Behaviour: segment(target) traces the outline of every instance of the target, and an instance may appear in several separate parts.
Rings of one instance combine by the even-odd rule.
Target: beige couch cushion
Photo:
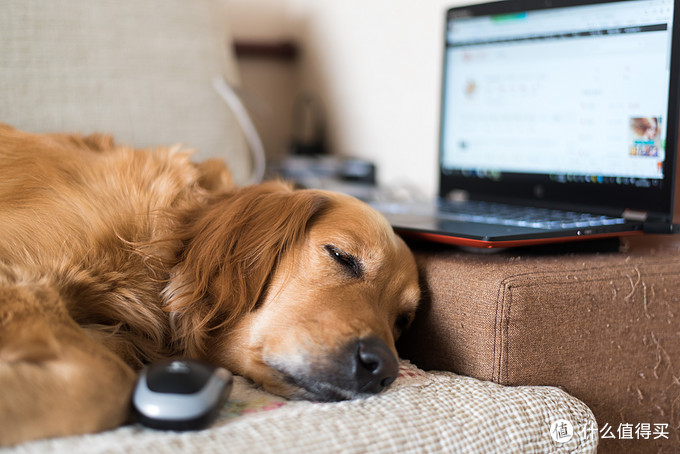
[[[506,387],[444,372],[426,373],[407,362],[401,362],[399,378],[385,393],[363,399],[334,403],[316,403],[305,401],[287,401],[262,391],[243,378],[236,377],[234,389],[217,422],[207,431],[180,433],[154,431],[137,426],[126,427],[100,434],[34,442],[7,450],[6,454],[85,453],[221,453],[291,453],[346,453],[467,453],[594,453],[597,445],[597,427],[591,411],[581,402],[556,388],[544,387]],[[572,426],[571,436],[560,437],[556,429],[565,423],[559,421],[565,421]]]
[[[183,143],[200,151],[200,157],[220,156],[227,158],[239,182],[250,174],[250,159],[241,133],[231,112],[212,87],[212,77],[223,75],[233,82],[239,81],[237,71],[228,41],[225,12],[217,0],[71,0],[55,1],[27,0],[4,0],[0,9],[0,121],[33,132],[111,132],[117,141],[139,147]]]

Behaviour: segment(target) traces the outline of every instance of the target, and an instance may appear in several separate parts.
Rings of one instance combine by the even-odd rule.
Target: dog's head
[[[398,371],[394,341],[413,319],[420,296],[416,265],[411,252],[382,216],[367,205],[348,196],[320,191],[294,191],[279,182],[245,188],[214,202],[202,213],[194,213],[195,220],[186,219],[189,230],[181,260],[175,268],[166,295],[179,341],[184,343],[186,353],[211,360],[253,380],[272,392],[288,397],[318,400],[342,400],[366,393],[378,393],[395,380]]]

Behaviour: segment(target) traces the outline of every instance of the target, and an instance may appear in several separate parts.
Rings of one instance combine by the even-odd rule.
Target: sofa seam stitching
[[[494,337],[493,356],[492,381],[496,380],[496,373],[498,372],[498,380],[500,383],[500,355],[501,355],[500,351],[498,334],[499,312],[504,300],[503,294],[504,292],[504,285],[501,285],[498,290],[497,297],[495,318],[494,321]]]
[[[511,289],[512,285],[507,282],[505,278],[501,283],[498,294],[497,301],[496,314],[494,326],[494,368],[498,367],[497,376],[498,383],[502,384],[505,376],[505,381],[508,382],[508,337],[509,331],[508,322],[509,302],[505,301],[511,296]],[[496,350],[498,347],[498,357],[496,360]],[[496,372],[494,371],[492,378],[495,378]],[[506,304],[508,304],[507,310],[506,312]],[[503,367],[505,363],[505,372]]]
[[[505,312],[505,341],[504,343],[505,355],[504,359],[505,363],[505,381],[503,384],[507,385],[510,382],[509,377],[509,336],[510,314],[512,303],[512,287],[510,284],[507,288],[508,290],[507,305],[507,309]]]
[[[509,284],[515,287],[529,287],[550,284],[571,285],[575,282],[601,282],[618,278],[622,278],[626,276],[619,276],[615,277],[611,276],[604,278],[588,278],[580,279],[577,281],[564,282],[559,280],[552,281],[530,282],[519,282]],[[501,285],[507,285],[507,281],[511,281],[518,277],[527,276],[539,273],[527,273],[525,274],[520,274],[507,277],[501,281]],[[648,277],[655,277],[667,275],[668,274],[658,272],[656,273],[644,274]]]

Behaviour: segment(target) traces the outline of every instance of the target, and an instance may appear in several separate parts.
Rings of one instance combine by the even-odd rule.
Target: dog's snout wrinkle
[[[360,339],[357,344],[356,358],[356,370],[355,374],[359,391],[366,393],[379,393],[395,381],[398,374],[398,362],[394,355],[385,342],[376,337],[370,337],[368,338]]]

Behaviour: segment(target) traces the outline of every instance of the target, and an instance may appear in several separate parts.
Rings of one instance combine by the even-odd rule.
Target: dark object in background
[[[325,121],[322,107],[318,98],[310,94],[302,94],[296,101],[293,107],[292,118],[292,135],[291,150],[294,155],[311,156],[317,156],[326,154]]]

